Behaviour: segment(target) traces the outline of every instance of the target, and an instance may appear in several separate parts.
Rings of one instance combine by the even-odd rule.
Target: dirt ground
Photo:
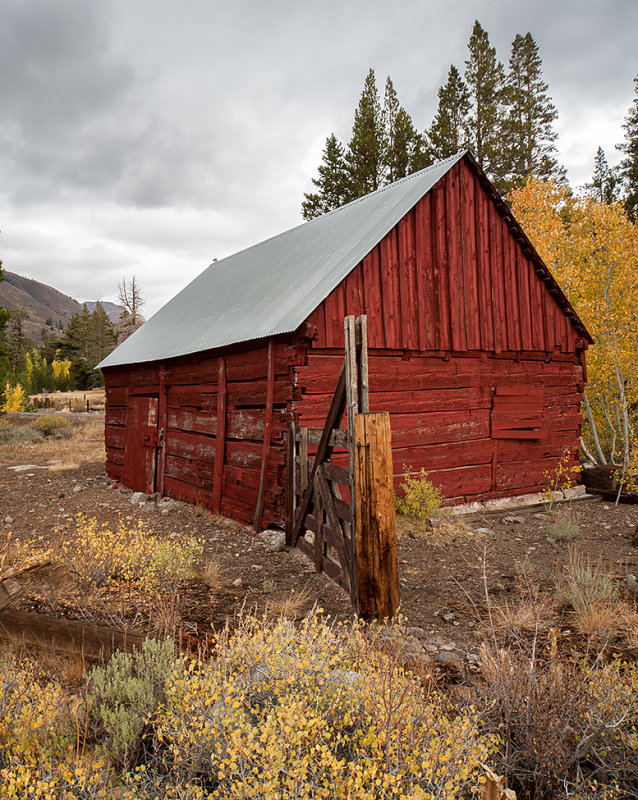
[[[221,625],[241,608],[262,612],[266,606],[277,607],[287,600],[302,598],[300,612],[316,603],[336,619],[352,616],[347,596],[326,575],[314,573],[314,567],[297,551],[273,552],[262,538],[251,529],[211,515],[207,510],[179,503],[161,513],[154,504],[131,505],[131,492],[117,487],[105,475],[100,453],[100,422],[93,421],[93,435],[85,437],[86,447],[61,442],[58,458],[54,442],[19,448],[0,447],[0,535],[11,533],[14,540],[54,537],[74,528],[77,513],[96,517],[100,522],[141,521],[165,536],[195,535],[206,540],[205,557],[219,566],[218,580],[212,589],[193,583],[186,618],[194,637]],[[558,518],[542,513],[518,515],[510,511],[505,518],[469,522],[453,531],[424,533],[401,521],[398,551],[402,614],[409,629],[430,655],[442,652],[464,657],[477,648],[487,593],[497,603],[516,598],[527,583],[551,593],[568,561],[570,548],[575,548],[595,561],[602,558],[624,592],[627,574],[638,575],[638,549],[631,547],[632,534],[638,522],[638,507],[601,502],[576,503],[566,512],[581,530],[573,542],[550,542],[550,527]]]

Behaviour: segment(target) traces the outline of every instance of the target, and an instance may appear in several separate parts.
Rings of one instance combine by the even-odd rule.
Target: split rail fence
[[[286,504],[287,508],[287,544],[298,548],[313,561],[317,572],[325,572],[349,594],[354,609],[365,619],[392,617],[398,611],[399,599],[390,422],[388,412],[373,413],[369,412],[369,390],[366,316],[349,316],[344,319],[345,357],[323,429],[303,428],[296,422],[289,423],[287,438]],[[348,452],[348,468],[340,466],[331,461],[335,451]],[[340,428],[345,412],[347,420],[346,429]]]

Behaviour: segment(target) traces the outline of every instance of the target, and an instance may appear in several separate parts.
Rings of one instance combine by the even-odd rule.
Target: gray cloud
[[[4,0],[0,40],[0,74],[3,80],[0,137],[0,254],[7,268],[40,279],[80,298],[112,298],[121,275],[138,275],[152,311],[211,261],[299,223],[302,194],[310,189],[326,136],[332,131],[347,141],[366,70],[374,66],[380,88],[389,73],[404,105],[420,129],[429,125],[436,106],[436,94],[452,62],[462,69],[473,21],[478,16],[505,63],[514,34],[530,31],[539,45],[550,92],[559,111],[560,153],[574,184],[588,179],[595,148],[601,143],[613,158],[613,145],[622,138],[621,122],[634,94],[632,80],[637,70],[638,3],[633,0],[538,0],[534,4],[501,0],[461,0],[453,5],[413,0],[391,5],[385,0],[325,0],[321,3],[198,0],[138,0],[134,3],[75,0]]]

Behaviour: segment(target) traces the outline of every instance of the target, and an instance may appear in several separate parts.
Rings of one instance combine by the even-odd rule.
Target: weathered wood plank
[[[392,453],[389,415],[385,413],[357,414],[355,420],[355,442],[356,446],[355,473],[355,484],[357,497],[355,521],[357,573],[356,579],[358,612],[365,618],[386,618],[395,616],[399,605],[399,592],[393,483]]]
[[[126,632],[61,618],[46,614],[33,613],[8,608],[0,612],[0,637],[10,637],[11,642],[20,637],[28,643],[51,643],[76,650],[91,659],[106,659],[117,650],[130,651],[141,648],[145,635],[138,633]]]
[[[226,432],[227,395],[226,374],[226,362],[224,357],[220,357],[218,366],[217,417],[217,427],[215,443],[215,453],[211,507],[214,513],[219,513],[221,505],[223,470],[225,454]]]
[[[332,451],[329,441],[331,432],[339,425],[345,409],[346,393],[346,368],[345,360],[337,382],[332,403],[326,419],[323,436],[318,446],[312,471],[309,477],[309,483],[304,493],[293,530],[291,539],[293,545],[297,542],[307,513],[310,508],[315,474],[318,464],[328,459]]]
[[[260,529],[262,522],[266,473],[271,445],[271,436],[273,417],[273,406],[274,384],[275,367],[274,360],[274,345],[271,338],[268,345],[267,358],[268,363],[267,368],[267,386],[264,431],[263,451],[259,486],[255,514],[254,526],[256,531]]]

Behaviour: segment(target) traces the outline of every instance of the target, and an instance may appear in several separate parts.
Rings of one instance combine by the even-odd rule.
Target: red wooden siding
[[[573,352],[578,335],[513,234],[467,164],[462,160],[423,198],[326,299],[308,319],[319,331],[314,347],[343,347],[343,319],[346,314],[367,314],[370,347],[424,351],[481,352]]]
[[[371,410],[390,410],[396,481],[399,485],[404,463],[416,469],[425,467],[447,496],[466,500],[538,490],[566,448],[576,464],[581,421],[580,404],[584,380],[584,360],[576,349],[578,333],[534,265],[520,235],[500,213],[469,166],[462,160],[422,199],[307,319],[318,329],[304,366],[297,369],[297,385],[302,397],[293,404],[302,425],[316,427],[324,417],[342,358],[344,314],[368,314]]]
[[[413,353],[406,359],[406,353],[371,350],[369,355],[370,411],[390,410],[396,488],[400,485],[405,464],[418,471],[422,466],[429,472],[431,480],[442,488],[447,497],[465,501],[536,491],[546,483],[545,473],[554,471],[558,460],[567,448],[572,453],[571,464],[576,465],[581,424],[582,367],[573,361],[533,358],[516,360],[493,356],[484,359],[480,356],[443,358]],[[339,354],[314,349],[308,353],[306,366],[297,369],[297,382],[302,396],[292,404],[302,426],[317,427],[322,423],[335,385],[341,359]],[[517,438],[501,438],[502,431],[493,432],[494,395],[509,397],[514,385],[534,396],[542,429],[550,436],[530,438],[527,429]],[[521,407],[520,428],[530,425],[526,407]]]
[[[231,349],[222,356],[201,354],[150,367],[113,368],[106,370],[107,398],[107,472],[114,478],[121,479],[125,463],[136,459],[126,454],[126,425],[132,430],[136,428],[131,412],[135,407],[133,392],[159,391],[160,385],[167,387],[165,416],[158,421],[158,429],[164,427],[164,491],[169,496],[210,506],[213,502],[213,483],[217,453],[219,368],[220,358],[224,359],[226,374],[226,406],[221,485],[220,510],[222,514],[251,523],[255,513],[263,456],[268,362],[266,345]],[[274,377],[272,389],[272,422],[270,428],[270,445],[265,473],[264,525],[283,522],[284,458],[284,435],[287,419],[286,405],[292,400],[291,368],[300,358],[300,348],[281,342],[274,349]],[[135,484],[130,478],[129,485],[146,491],[149,487]]]

